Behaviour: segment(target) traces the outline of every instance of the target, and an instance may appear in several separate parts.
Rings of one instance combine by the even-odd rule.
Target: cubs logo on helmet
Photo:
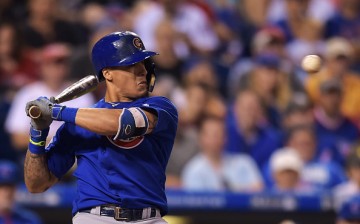
[[[134,46],[140,50],[143,50],[144,48],[144,46],[141,40],[139,39],[141,38],[137,38],[137,37],[133,39],[133,42]]]
[[[107,139],[115,146],[124,149],[131,149],[136,147],[142,143],[144,139],[144,136],[141,136],[130,138],[126,140],[113,140],[113,138],[111,136],[107,136]]]

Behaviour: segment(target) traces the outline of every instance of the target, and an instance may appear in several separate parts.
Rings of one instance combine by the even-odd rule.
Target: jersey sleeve
[[[75,131],[75,125],[64,123],[58,130],[56,134],[52,139],[46,149],[47,153],[47,164],[49,169],[56,177],[60,179],[73,165],[75,161],[75,152],[73,143],[77,142]]]
[[[158,120],[156,125],[152,133],[153,134],[158,134],[162,132],[170,132],[174,131],[174,136],[177,128],[178,119],[178,115],[176,107],[172,104],[170,100],[164,97],[150,97],[140,108],[144,110],[152,111],[156,112]]]

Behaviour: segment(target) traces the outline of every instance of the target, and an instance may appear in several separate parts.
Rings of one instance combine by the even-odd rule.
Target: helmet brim
[[[112,66],[108,66],[107,68],[116,67],[128,66],[133,65],[137,63],[145,60],[153,56],[158,55],[158,53],[152,51],[144,50],[143,51],[137,52],[128,57],[127,57],[116,63],[115,64],[114,62]],[[100,71],[98,75],[99,81],[103,81],[104,79],[104,78]]]
[[[158,54],[158,53],[152,51],[144,50],[143,51],[137,52],[130,56],[123,59],[117,63],[119,67],[120,66],[127,66],[132,65],[145,60],[149,58]]]

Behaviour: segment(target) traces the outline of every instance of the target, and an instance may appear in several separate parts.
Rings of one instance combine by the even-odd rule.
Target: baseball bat
[[[56,97],[52,97],[51,96],[50,101],[57,104],[75,99],[79,97],[96,89],[97,85],[98,85],[99,81],[96,75],[89,75],[85,77],[74,83],[65,89],[58,95]],[[34,105],[29,108],[29,116],[34,119],[38,119],[41,115],[41,111],[39,107]]]

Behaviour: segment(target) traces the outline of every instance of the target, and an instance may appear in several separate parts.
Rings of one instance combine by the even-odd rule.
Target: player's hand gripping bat
[[[63,102],[72,100],[81,96],[96,89],[97,85],[98,85],[99,81],[96,75],[89,75],[85,77],[74,83],[61,92],[60,94],[55,97],[51,97],[50,100],[54,103],[61,103]],[[40,117],[41,115],[41,111],[39,107],[37,106],[31,106],[29,110],[29,115],[32,119],[36,119]]]

